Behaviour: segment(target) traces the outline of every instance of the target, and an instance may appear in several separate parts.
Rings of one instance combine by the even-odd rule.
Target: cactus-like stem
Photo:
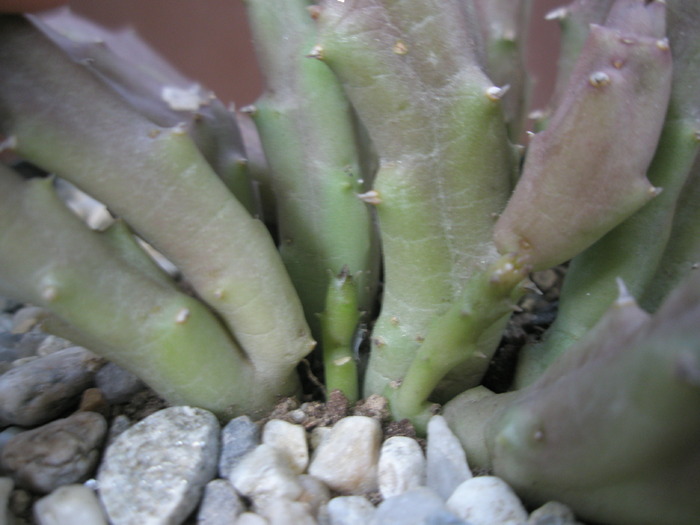
[[[568,5],[554,9],[546,15],[547,20],[556,20],[559,24],[561,32],[561,39],[555,84],[554,93],[550,102],[550,110],[557,107],[564,96],[574,67],[588,37],[590,25],[595,24],[602,25],[605,21],[611,6],[614,0],[575,0]]]
[[[90,348],[143,378],[152,388],[170,402],[192,404],[210,409],[225,418],[251,410],[259,415],[275,403],[277,394],[294,394],[298,385],[292,380],[274,390],[267,389],[258,382],[255,370],[215,316],[200,302],[180,292],[154,267],[143,267],[141,248],[125,239],[114,241],[127,233],[108,234],[91,231],[63,205],[52,190],[50,178],[25,181],[0,164],[0,265],[4,269],[0,281],[0,292],[50,309],[56,317],[48,320],[48,324],[59,327],[61,333],[73,336],[79,342],[89,344]]]
[[[531,87],[525,66],[524,53],[526,42],[525,30],[528,26],[531,0],[474,0],[475,20],[482,32],[483,59],[485,72],[496,86],[509,86],[503,98],[503,111],[509,130],[509,136],[514,143],[519,141],[525,117],[525,111]]]
[[[666,122],[647,176],[652,184],[663,189],[660,195],[573,260],[562,290],[557,319],[548,332],[543,344],[527,348],[522,352],[518,370],[517,384],[521,386],[535,379],[539,373],[573,342],[585,334],[597,321],[616,297],[616,278],[622,279],[632,295],[639,297],[642,305],[653,312],[664,297],[697,260],[696,233],[692,230],[686,235],[679,235],[681,227],[674,228],[673,223],[680,223],[684,215],[690,215],[689,226],[695,223],[693,194],[695,183],[687,180],[700,148],[700,73],[697,58],[700,48],[696,35],[682,25],[700,17],[700,4],[686,1],[687,7],[695,12],[677,12],[678,4],[671,7],[668,32],[674,59],[672,91]],[[660,277],[657,273],[676,276],[670,281]],[[676,253],[676,264],[670,261],[671,253]],[[654,301],[648,299],[654,293]]]
[[[586,45],[572,74],[565,98],[557,108],[547,128],[532,139],[519,184],[495,228],[495,239],[501,253],[520,253],[535,270],[547,268],[563,262],[578,254],[641,207],[659,192],[645,177],[662,130],[671,88],[671,55],[668,41],[664,38],[665,4],[656,0],[648,5],[640,0],[618,0],[617,4],[627,17],[622,21],[613,7],[610,14],[610,27],[592,25]]]
[[[358,307],[358,293],[356,284],[348,269],[344,268],[339,275],[334,277],[328,291],[325,303],[326,311],[321,314],[323,360],[325,377],[325,383],[327,391],[340,390],[351,403],[356,402],[359,398],[359,381],[357,365],[357,357],[354,347],[355,339],[361,313]]]
[[[259,213],[255,205],[247,169],[246,154],[233,112],[229,110],[214,95],[183,76],[158,55],[131,30],[110,31],[74,14],[67,7],[45,13],[38,17],[32,17],[33,22],[74,60],[94,72],[96,76],[143,115],[160,126],[169,127],[184,123],[200,150],[222,180],[249,212]]]
[[[700,485],[697,470],[700,466],[700,349],[696,335],[700,312],[700,277],[696,275],[673,294],[651,319],[629,297],[623,295],[590,333],[556,361],[535,383],[520,391],[495,395],[483,390],[458,397],[445,408],[445,416],[462,441],[473,465],[489,469],[504,479],[533,505],[554,499],[569,504],[580,518],[597,522],[623,524],[693,524],[700,511],[697,495]]]
[[[299,294],[314,336],[324,346],[319,316],[322,311],[332,317],[325,299],[334,285],[331,278],[347,268],[355,283],[359,308],[366,312],[372,308],[378,277],[378,244],[369,207],[356,196],[365,192],[366,173],[362,169],[353,112],[337,79],[325,65],[306,56],[316,41],[316,29],[306,0],[247,0],[246,5],[260,65],[266,79],[266,91],[250,110],[250,115],[256,124],[272,176],[273,189],[278,196],[276,213],[279,227],[280,253]],[[350,334],[344,345],[351,347],[354,335]],[[338,341],[328,341],[334,348]]]
[[[214,173],[183,130],[160,128],[144,118],[115,96],[88,72],[70,61],[50,42],[22,18],[4,17],[0,20],[3,45],[0,51],[0,66],[13,74],[0,77],[0,130],[15,139],[17,152],[43,168],[69,180],[125,219],[135,231],[178,266],[202,299],[218,313],[255,367],[260,381],[273,391],[293,380],[296,365],[314,347],[300,304],[271,238],[262,223],[250,217]]]
[[[508,195],[515,156],[508,142],[499,101],[500,90],[495,88],[479,67],[472,34],[459,1],[395,2],[363,0],[348,2],[322,1],[318,14],[320,39],[314,53],[339,76],[379,155],[380,166],[373,189],[363,197],[377,207],[385,264],[385,283],[382,311],[373,331],[373,347],[363,393],[383,393],[390,382],[402,380],[415,356],[433,318],[445,313],[460,296],[471,274],[497,259],[491,240],[494,217],[502,208]]]
[[[461,366],[462,380],[469,385],[475,367],[477,377],[483,368],[478,362],[489,358],[480,352],[480,339],[490,326],[509,314],[524,291],[524,283],[528,269],[508,257],[503,257],[486,270],[472,277],[460,298],[443,314],[433,320],[415,358],[402,381],[390,384],[386,391],[393,415],[397,420],[409,418],[420,432],[424,432],[433,407],[428,400],[440,381],[451,371],[465,363],[471,363],[472,371]]]

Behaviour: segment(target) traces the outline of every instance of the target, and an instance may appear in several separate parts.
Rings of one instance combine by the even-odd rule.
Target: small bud
[[[241,113],[245,114],[251,117],[255,116],[257,112],[257,108],[255,105],[251,104],[252,105],[247,105],[243,107],[240,109]]]
[[[315,45],[306,56],[309,58],[313,58],[317,59],[322,60],[324,59],[323,52],[323,48],[319,45]]]
[[[656,44],[657,48],[661,50],[662,51],[669,51],[670,49],[669,42],[667,38],[663,38],[665,39],[657,40]]]
[[[378,348],[380,348],[384,346],[386,346],[386,340],[380,336],[372,338],[372,340],[373,344]]]
[[[374,205],[378,205],[382,203],[380,195],[376,190],[371,190],[362,194],[358,194],[357,197],[364,202],[370,204]]]
[[[487,88],[486,93],[487,98],[492,101],[500,101],[509,89],[511,85],[506,85],[502,87],[494,86]]]
[[[52,285],[49,285],[42,289],[41,294],[41,298],[48,302],[54,302],[58,297],[58,290],[56,286]]]
[[[589,82],[592,86],[597,88],[606,86],[610,84],[611,80],[608,74],[602,71],[597,71],[590,75]]]
[[[408,48],[404,42],[400,40],[399,40],[392,46],[392,51],[396,54],[400,55],[404,55],[408,53]]]
[[[322,9],[320,6],[316,5],[312,5],[307,7],[307,10],[313,20],[317,20],[320,16]]]
[[[352,361],[352,358],[349,356],[344,356],[333,361],[334,366],[341,366],[346,364]]]
[[[552,10],[545,14],[545,20],[549,21],[556,20],[562,20],[569,16],[569,10],[565,7],[560,7]]]
[[[178,324],[184,324],[189,319],[190,315],[190,310],[186,308],[183,308],[176,314],[175,321]]]

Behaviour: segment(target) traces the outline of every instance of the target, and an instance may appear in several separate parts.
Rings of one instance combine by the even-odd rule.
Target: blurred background
[[[256,65],[242,0],[70,0],[69,5],[74,12],[111,28],[131,26],[163,56],[175,65],[182,73],[212,90],[225,102],[233,102],[238,108],[254,102],[262,88],[262,79]],[[558,44],[558,27],[556,22],[544,21],[544,15],[549,11],[564,4],[567,0],[533,0],[533,11],[529,36],[528,65],[537,81],[533,98],[533,109],[544,105],[552,89],[553,72]]]

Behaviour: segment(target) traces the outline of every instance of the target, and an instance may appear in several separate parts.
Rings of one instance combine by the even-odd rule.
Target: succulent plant
[[[523,58],[529,0],[305,0],[245,0],[267,90],[242,116],[150,54],[132,52],[145,46],[132,35],[114,35],[70,16],[0,17],[0,131],[7,166],[0,166],[0,293],[44,307],[44,325],[137,373],[168,401],[210,408],[224,418],[239,414],[263,415],[281,397],[301,393],[296,367],[305,359],[321,364],[327,390],[341,389],[350,400],[373,394],[387,396],[394,419],[410,419],[420,432],[433,412],[442,409],[474,465],[503,477],[531,504],[555,499],[571,505],[581,518],[610,524],[693,523],[700,514],[700,448],[700,280],[692,271],[699,265],[700,5],[694,0],[578,0],[549,14],[563,29],[556,91],[529,138],[522,140],[531,89]],[[496,394],[482,384],[519,299],[535,290],[530,273],[566,265],[557,319],[541,340],[522,348],[511,389]],[[118,219],[104,231],[93,231],[67,209],[54,190],[56,176],[104,203]],[[146,241],[178,268],[182,278],[172,278],[155,265],[136,239]],[[52,176],[26,180],[14,168],[29,162]]]

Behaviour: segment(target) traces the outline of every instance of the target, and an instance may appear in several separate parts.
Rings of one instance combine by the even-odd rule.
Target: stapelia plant
[[[700,514],[700,336],[700,278],[691,271],[699,262],[700,6],[695,0],[578,0],[549,14],[563,29],[556,92],[535,125],[537,133],[523,140],[530,87],[523,62],[528,0],[320,0],[246,0],[246,5],[267,87],[260,99],[238,116],[246,135],[245,148],[233,113],[123,35],[108,35],[67,15],[40,19],[0,19],[0,126],[8,164],[32,163],[104,202],[119,219],[104,232],[91,231],[55,196],[53,178],[23,179],[9,166],[0,169],[0,292],[46,308],[44,325],[137,373],[170,402],[203,405],[226,418],[238,413],[264,414],[279,397],[300,392],[295,367],[317,346],[327,390],[340,389],[351,399],[376,393],[387,397],[394,418],[409,418],[420,431],[440,405],[474,465],[503,477],[531,504],[556,499],[571,505],[581,518],[606,523],[693,523]],[[495,393],[481,385],[511,314],[524,294],[533,290],[530,273],[567,264],[557,319],[541,341],[522,349],[511,392]],[[143,251],[137,236],[166,256],[182,273],[179,281],[163,273]]]

